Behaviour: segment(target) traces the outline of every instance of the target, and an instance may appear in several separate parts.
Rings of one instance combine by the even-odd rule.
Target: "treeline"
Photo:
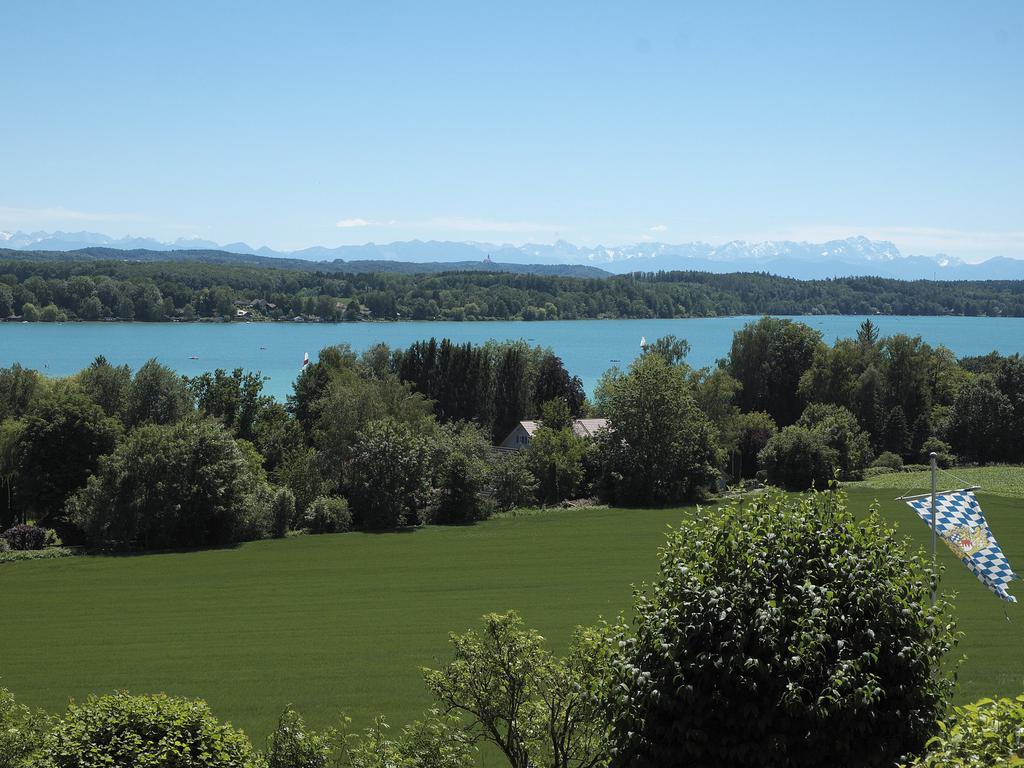
[[[262,749],[229,724],[218,721],[204,701],[117,693],[72,703],[59,718],[27,709],[0,687],[0,761],[9,768],[90,768],[94,766],[190,766],[202,768],[469,768],[478,763],[480,745],[508,768],[622,768],[675,765],[714,766],[725,765],[882,767],[1014,764],[1024,753],[1024,699],[992,701],[947,713],[957,670],[945,661],[959,639],[949,601],[931,597],[931,562],[873,512],[863,519],[849,511],[842,492],[814,493],[797,498],[776,491],[684,520],[658,552],[659,572],[654,582],[638,591],[629,618],[577,629],[564,655],[551,653],[544,638],[513,612],[484,615],[482,627],[452,635],[450,661],[422,673],[433,704],[422,719],[392,731],[380,716],[361,733],[342,727],[316,731],[288,706]]]
[[[424,274],[350,274],[192,262],[42,261],[11,259],[0,261],[0,318],[14,317],[30,321],[95,320],[104,319],[154,321],[235,318],[240,310],[247,319],[384,320],[543,320],[547,319],[704,317],[749,314],[847,314],[1024,316],[1024,281],[963,282],[931,281],[906,282],[872,277],[804,281],[761,274],[715,274],[692,272],[644,273],[595,279],[493,272]]]
[[[826,346],[819,332],[799,322],[764,318],[737,331],[727,357],[716,367],[695,370],[686,364],[687,342],[670,336],[656,341],[625,372],[614,367],[603,376],[590,403],[580,383],[552,352],[520,342],[476,345],[427,340],[396,351],[380,344],[358,355],[346,346],[328,347],[298,377],[286,405],[264,395],[259,374],[219,371],[185,379],[152,359],[135,372],[99,357],[90,367],[67,379],[51,379],[17,365],[0,371],[0,528],[7,546],[32,549],[47,545],[46,529],[55,529],[65,541],[105,548],[147,549],[222,544],[301,530],[319,532],[472,522],[511,507],[592,497],[618,505],[665,505],[699,497],[732,482],[756,478],[793,489],[923,465],[933,451],[945,467],[957,461],[1024,463],[1024,359],[996,354],[958,361],[950,351],[901,334],[883,338],[868,320],[854,337]],[[525,450],[506,454],[493,449],[522,419],[540,420]],[[606,418],[606,428],[591,436],[574,429],[574,419],[588,416]]]

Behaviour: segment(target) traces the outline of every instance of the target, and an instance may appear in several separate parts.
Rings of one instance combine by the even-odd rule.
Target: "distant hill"
[[[97,233],[0,232],[0,246],[20,250],[44,251],[117,250],[132,253],[143,251],[199,253],[227,253],[264,258],[317,263],[317,269],[334,269],[323,265],[341,262],[349,272],[363,269],[359,264],[370,262],[374,271],[404,271],[402,266],[377,267],[377,263],[418,264],[423,272],[448,269],[475,270],[489,257],[501,271],[515,271],[524,266],[532,273],[592,276],[596,273],[570,272],[540,272],[539,266],[593,266],[605,273],[621,274],[639,271],[696,271],[716,273],[761,272],[804,280],[857,276],[875,276],[906,280],[961,280],[1024,279],[1024,260],[998,257],[976,264],[940,254],[933,256],[903,255],[893,243],[854,237],[822,243],[783,241],[750,242],[733,241],[717,245],[699,242],[679,244],[641,243],[612,247],[580,247],[564,241],[548,244],[507,245],[490,243],[417,240],[384,244],[347,245],[331,248],[318,246],[294,251],[278,251],[265,247],[254,248],[243,242],[220,245],[209,240],[181,239],[168,243],[149,238],[113,238]]]
[[[433,262],[405,262],[382,260],[353,260],[311,261],[302,259],[237,253],[214,249],[161,250],[139,249],[127,250],[109,247],[93,247],[68,251],[54,250],[41,251],[0,248],[0,258],[30,261],[83,261],[180,262],[195,261],[204,263],[300,270],[344,274],[391,273],[408,274],[429,274],[447,272],[497,272],[583,278],[607,278],[612,274],[595,266],[563,264],[515,264],[481,261]]]

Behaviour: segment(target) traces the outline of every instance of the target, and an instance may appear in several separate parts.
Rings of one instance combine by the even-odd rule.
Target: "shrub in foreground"
[[[66,713],[45,738],[39,768],[99,768],[109,766],[178,766],[192,768],[255,768],[259,763],[245,734],[217,721],[204,701],[172,698],[165,695],[135,696],[122,692],[100,697],[91,697],[82,705],[72,704]]]
[[[29,768],[33,763],[33,758],[37,756],[48,724],[45,716],[17,703],[8,689],[0,688],[0,768]]]
[[[845,496],[838,492],[812,493],[795,499],[774,491],[689,520],[672,532],[661,555],[660,578],[636,600],[632,629],[618,627],[608,689],[615,766],[638,768],[678,764],[693,766],[881,766],[894,764],[902,755],[919,754],[934,730],[952,687],[951,672],[940,665],[956,638],[945,599],[930,607],[931,568],[927,558],[911,549],[874,512],[859,522],[846,509]]]
[[[983,699],[973,704],[955,708],[950,718],[939,724],[941,733],[928,742],[926,755],[912,764],[913,768],[981,768],[991,766],[1003,766],[1024,765],[1024,694],[1013,699],[1005,698],[997,700]]]

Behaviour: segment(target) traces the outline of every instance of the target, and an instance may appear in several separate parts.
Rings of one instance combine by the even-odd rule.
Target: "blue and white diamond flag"
[[[1016,577],[987,524],[974,492],[970,490],[936,493],[936,530],[938,535],[975,576],[998,596],[1010,602],[1016,602],[1016,598],[1009,594],[1006,587]],[[931,528],[932,519],[930,494],[906,500],[924,522]]]

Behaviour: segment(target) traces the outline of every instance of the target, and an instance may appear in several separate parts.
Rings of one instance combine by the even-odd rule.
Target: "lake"
[[[134,370],[152,356],[183,374],[193,375],[217,368],[258,370],[268,377],[264,390],[281,400],[289,393],[306,351],[313,360],[322,347],[345,342],[359,352],[380,341],[400,348],[420,339],[449,337],[457,342],[481,343],[489,339],[522,339],[555,350],[571,373],[580,376],[590,392],[602,373],[614,364],[625,366],[638,354],[641,335],[651,340],[671,333],[691,343],[690,364],[698,367],[712,364],[728,352],[734,331],[757,317],[722,317],[693,319],[631,320],[354,323],[330,324],[270,323],[132,323],[0,324],[0,367],[17,362],[53,376],[69,375],[87,366],[100,353],[113,363],[128,363]],[[902,333],[922,336],[929,344],[946,346],[959,356],[983,354],[996,350],[1006,354],[1024,351],[1024,318],[880,316],[871,318],[883,335]],[[793,318],[820,330],[827,342],[854,335],[864,316],[810,316]]]

